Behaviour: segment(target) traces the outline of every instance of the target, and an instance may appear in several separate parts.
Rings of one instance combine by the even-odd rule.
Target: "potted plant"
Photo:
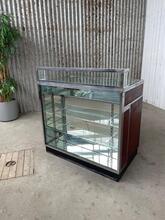
[[[14,98],[14,95],[16,91],[17,86],[15,81],[14,79],[10,77],[8,69],[8,64],[10,57],[14,54],[16,47],[16,43],[19,38],[20,38],[20,34],[18,30],[14,27],[12,27],[11,23],[10,16],[4,14],[0,14],[0,121],[8,121],[15,120],[18,116],[19,111],[18,110],[18,106],[17,102]]]

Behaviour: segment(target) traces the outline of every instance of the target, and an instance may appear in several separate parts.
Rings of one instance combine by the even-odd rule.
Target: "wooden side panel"
[[[131,105],[130,121],[129,134],[128,152],[128,159],[129,161],[136,152],[139,144],[140,130],[141,119],[142,103],[142,98],[136,102]]]
[[[133,89],[130,90],[125,93],[125,103],[124,104],[125,106],[132,102],[139,97],[142,96],[143,90],[143,84],[142,84],[138,86]]]
[[[124,168],[131,160],[136,153],[139,144],[140,132],[141,117],[142,107],[142,98],[131,104],[130,109],[126,110],[124,114],[123,127],[123,139],[122,143],[121,160],[121,168]]]

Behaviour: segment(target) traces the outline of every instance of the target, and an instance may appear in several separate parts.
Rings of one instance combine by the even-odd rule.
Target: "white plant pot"
[[[16,100],[14,98],[14,100],[7,102],[0,102],[0,121],[3,122],[11,121],[17,119],[19,114],[18,104]]]

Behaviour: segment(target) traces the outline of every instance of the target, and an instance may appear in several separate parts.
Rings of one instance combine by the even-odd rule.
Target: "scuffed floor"
[[[55,156],[45,152],[45,148],[43,142],[43,137],[40,113],[30,113],[22,116],[16,121],[8,123],[0,123],[0,152],[7,152],[17,150],[33,148],[35,151],[34,155],[35,159],[35,175],[13,179],[0,181],[0,220],[45,220],[49,219],[58,220],[140,220],[164,220],[165,218],[165,111],[153,107],[149,105],[145,104],[143,109],[143,113],[141,135],[141,142],[138,154],[119,183],[113,181]]]

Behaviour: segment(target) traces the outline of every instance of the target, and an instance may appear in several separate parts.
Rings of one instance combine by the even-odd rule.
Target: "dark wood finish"
[[[121,160],[121,167],[122,169],[127,166],[131,159],[136,153],[139,145],[140,131],[141,118],[142,106],[142,98],[141,98],[131,104],[129,109],[124,112],[123,125],[123,136],[122,141]],[[140,89],[139,87],[138,92]],[[140,94],[139,94],[140,96],[142,95]]]
[[[139,86],[134,88],[130,90],[125,93],[125,103],[124,104],[125,106],[132,102],[139,97],[142,96],[143,90],[143,84],[139,85]]]
[[[141,118],[142,102],[142,98],[140,99],[131,105],[130,121],[129,134],[128,152],[128,161],[137,150],[139,144],[140,130]]]

